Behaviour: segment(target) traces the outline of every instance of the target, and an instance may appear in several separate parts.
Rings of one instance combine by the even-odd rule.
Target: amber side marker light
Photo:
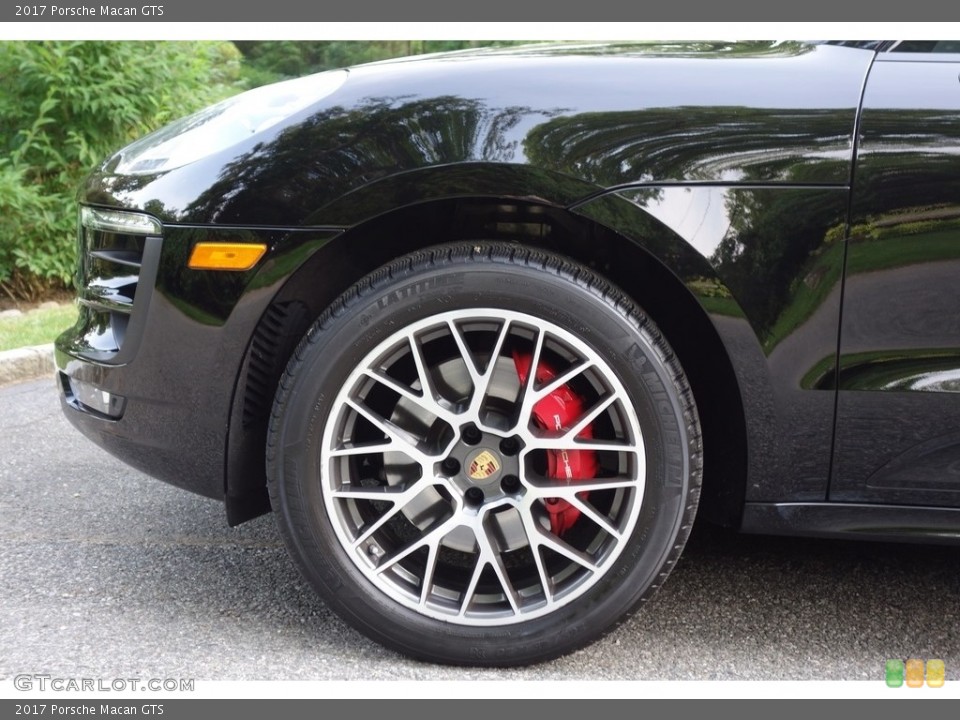
[[[260,243],[233,243],[201,242],[194,246],[188,265],[190,269],[244,271],[250,269],[259,261],[266,251],[267,245]]]

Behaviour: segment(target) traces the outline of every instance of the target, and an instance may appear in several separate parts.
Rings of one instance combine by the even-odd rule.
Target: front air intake
[[[154,284],[162,239],[162,225],[152,217],[143,214],[86,207],[82,206],[78,226],[78,269],[76,281],[81,312],[79,321],[81,330],[77,337],[77,352],[83,356],[103,362],[126,362],[135,351],[135,338],[139,335],[137,318],[143,316],[148,294]]]

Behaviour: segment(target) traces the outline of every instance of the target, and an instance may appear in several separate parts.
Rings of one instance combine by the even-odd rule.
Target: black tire
[[[414,658],[443,663],[506,666],[540,662],[582,647],[617,626],[661,585],[678,558],[693,522],[700,490],[702,440],[692,394],[677,359],[655,326],[630,299],[584,266],[554,254],[503,243],[463,243],[417,251],[374,272],[341,296],[313,325],[288,364],[272,410],[267,453],[269,493],[283,537],[302,572],[335,612],[367,636]]]

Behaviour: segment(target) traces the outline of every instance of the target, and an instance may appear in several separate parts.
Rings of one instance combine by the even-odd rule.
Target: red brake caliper
[[[540,428],[561,432],[583,415],[583,400],[566,385],[562,385],[536,403],[533,408],[533,419]],[[596,452],[591,450],[547,450],[548,478],[563,480],[584,480],[596,477],[598,466]],[[547,498],[545,503],[550,519],[552,533],[561,535],[574,525],[580,515],[580,510],[561,498]],[[526,384],[531,362],[531,355],[514,351],[513,360],[522,386]],[[536,383],[542,385],[549,382],[556,377],[556,372],[541,359],[536,370]],[[592,424],[588,424],[577,437],[592,438]]]

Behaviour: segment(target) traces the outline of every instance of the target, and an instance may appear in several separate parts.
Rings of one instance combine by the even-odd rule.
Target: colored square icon
[[[933,659],[926,662],[926,680],[928,687],[935,688],[943,687],[945,680],[945,664],[943,660]]]
[[[885,670],[885,676],[887,687],[899,687],[903,685],[904,679],[904,664],[902,660],[896,659],[891,659],[886,661]]]
[[[923,687],[924,682],[924,664],[923,660],[917,659],[908,659],[906,662],[906,686],[913,688]]]

